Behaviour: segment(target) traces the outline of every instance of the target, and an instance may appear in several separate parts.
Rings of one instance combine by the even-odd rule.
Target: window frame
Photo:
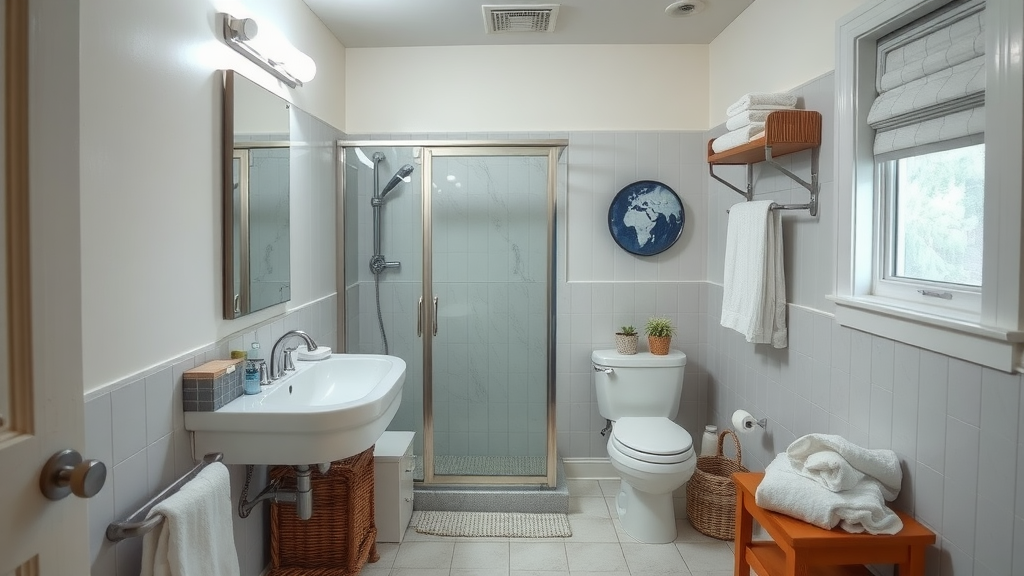
[[[986,149],[984,228],[984,258],[979,310],[975,313],[949,310],[929,302],[916,302],[876,293],[875,278],[880,266],[879,232],[883,217],[879,212],[879,176],[872,150],[874,131],[867,126],[866,117],[875,96],[876,45],[879,38],[947,4],[951,0],[879,0],[865,5],[837,22],[836,107],[837,268],[835,296],[836,320],[843,325],[1008,372],[1024,371],[1021,354],[1024,337],[1024,301],[1021,296],[1024,274],[1022,175],[1020,160],[1024,155],[1024,114],[1019,103],[1024,100],[1024,65],[1019,47],[1024,44],[1024,8],[1019,0],[987,0],[985,12],[986,117],[1000,120],[987,123],[984,138]]]

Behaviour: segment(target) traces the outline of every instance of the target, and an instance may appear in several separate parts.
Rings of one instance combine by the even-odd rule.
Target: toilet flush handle
[[[596,364],[593,364],[593,368],[595,372],[602,372],[606,374],[610,374],[614,372],[613,368],[608,367],[600,366]]]

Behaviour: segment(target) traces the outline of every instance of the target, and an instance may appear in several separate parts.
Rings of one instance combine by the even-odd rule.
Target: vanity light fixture
[[[292,88],[298,87],[314,78],[316,71],[316,65],[313,59],[293,46],[283,38],[269,30],[265,30],[260,34],[260,28],[252,18],[237,18],[222,12],[224,41],[231,47]]]

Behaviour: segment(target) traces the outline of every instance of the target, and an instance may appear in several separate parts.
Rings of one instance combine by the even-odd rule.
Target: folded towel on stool
[[[833,492],[851,489],[865,477],[863,473],[853,468],[839,453],[827,450],[814,453],[808,456],[802,469],[794,466],[798,473],[817,482]]]
[[[822,434],[809,434],[795,440],[788,448],[786,452],[793,466],[798,469],[805,467],[809,455],[824,451],[832,451],[838,453],[855,469],[880,482],[883,494],[888,502],[894,500],[900,492],[902,480],[902,471],[897,455],[890,449],[867,449],[859,446],[838,435]]]
[[[799,474],[792,465],[786,453],[780,453],[768,466],[755,494],[755,503],[762,508],[791,516],[824,529],[831,529],[837,526],[850,533],[895,534],[902,529],[903,523],[893,511],[885,506],[879,482],[866,476],[851,489],[833,492],[816,482]]]

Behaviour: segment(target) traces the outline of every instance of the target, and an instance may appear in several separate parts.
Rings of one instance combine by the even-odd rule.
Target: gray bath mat
[[[417,532],[427,534],[461,537],[497,537],[530,538],[571,537],[572,533],[567,515],[555,513],[519,513],[419,511],[414,520]]]

